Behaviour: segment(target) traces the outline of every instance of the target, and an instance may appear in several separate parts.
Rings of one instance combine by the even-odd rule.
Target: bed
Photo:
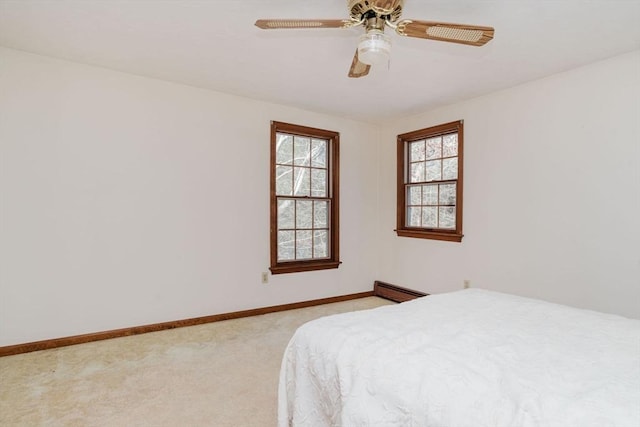
[[[640,427],[640,321],[479,289],[470,289],[445,294],[433,295],[396,305],[326,317],[312,321],[300,327],[289,342],[283,358],[279,382],[278,427],[326,426],[517,427]]]

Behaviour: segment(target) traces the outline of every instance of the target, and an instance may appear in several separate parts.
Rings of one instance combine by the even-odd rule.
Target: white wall
[[[164,82],[0,48],[0,346],[320,298],[371,290],[375,275],[377,192],[376,130],[365,124]],[[341,135],[341,265],[338,270],[270,276],[270,284],[261,284],[260,276],[269,266],[269,151],[270,119],[338,131]]]
[[[0,48],[0,346],[359,292],[371,289],[373,280],[379,279],[432,293],[461,289],[464,278],[482,287],[640,318],[640,98],[640,52],[635,52],[535,82],[398,121],[377,129],[371,125]],[[260,273],[269,266],[268,161],[270,119],[335,130],[341,133],[341,267],[336,270],[271,276],[269,285],[260,284]],[[395,232],[395,135],[456,119],[465,119],[465,159],[464,238],[461,244],[396,237]]]
[[[379,151],[380,165],[380,279],[432,293],[461,289],[465,278],[475,286],[640,318],[640,50],[632,53],[483,97],[442,108],[396,122],[382,130]],[[462,244],[399,237],[395,236],[395,162],[387,159],[395,159],[395,136],[401,133],[463,118],[465,126],[464,237]]]

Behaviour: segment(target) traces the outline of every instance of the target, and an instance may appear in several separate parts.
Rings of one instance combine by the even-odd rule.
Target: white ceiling
[[[259,18],[348,18],[346,0],[185,0],[178,1],[140,0],[0,0],[0,45],[7,47],[243,96],[366,121],[390,119],[484,94],[640,48],[640,0],[454,0],[440,1],[406,0],[402,18],[409,18],[491,26],[496,29],[495,38],[483,48],[392,35],[393,50],[390,68],[373,69],[369,76],[351,80],[347,75],[361,29],[260,30],[252,24]]]

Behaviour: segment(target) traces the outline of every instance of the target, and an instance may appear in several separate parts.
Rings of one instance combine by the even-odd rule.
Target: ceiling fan
[[[256,26],[262,29],[339,28],[348,28],[360,26],[364,26],[366,30],[365,34],[361,37],[349,71],[349,77],[356,78],[362,77],[368,74],[371,65],[385,63],[389,61],[391,44],[390,39],[384,32],[385,27],[391,27],[398,35],[478,46],[482,46],[492,39],[494,34],[494,29],[490,27],[415,20],[407,19],[399,20],[405,0],[347,0],[350,19],[343,20],[329,19],[260,19],[255,22]]]

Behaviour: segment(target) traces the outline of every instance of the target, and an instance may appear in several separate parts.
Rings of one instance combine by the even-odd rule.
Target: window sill
[[[341,263],[340,261],[333,261],[330,260],[326,261],[314,261],[300,262],[282,263],[275,266],[270,267],[271,274],[276,274],[291,273],[309,271],[331,269],[338,268]]]
[[[420,230],[398,229],[396,232],[399,237],[407,237],[427,239],[436,240],[456,242],[461,242],[463,235],[458,233],[452,232],[446,232],[430,231]]]

